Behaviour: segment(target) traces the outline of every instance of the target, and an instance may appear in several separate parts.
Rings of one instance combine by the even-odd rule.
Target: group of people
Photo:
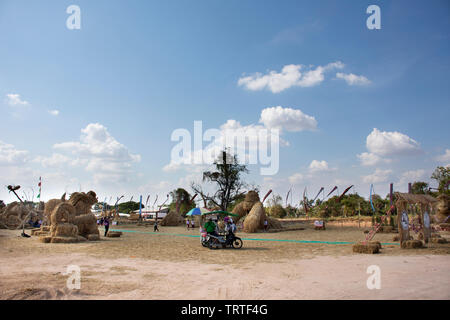
[[[193,229],[195,228],[195,220],[193,219],[192,218],[190,222],[189,219],[186,219],[186,224],[188,231],[190,228]]]
[[[233,236],[237,229],[235,224],[232,218],[228,216],[227,215],[224,219],[225,226],[224,231],[226,232],[227,236]],[[208,218],[207,222],[205,223],[204,228],[208,234],[215,236],[218,236],[219,230],[217,224],[211,219],[213,218]]]

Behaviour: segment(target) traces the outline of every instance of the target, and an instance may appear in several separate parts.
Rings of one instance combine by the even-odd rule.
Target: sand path
[[[275,263],[247,263],[239,267],[228,265],[202,263],[193,261],[181,262],[160,261],[136,258],[104,259],[84,254],[66,254],[35,255],[2,258],[0,266],[0,299],[431,299],[450,299],[450,257],[443,255],[400,256],[360,255],[336,257],[319,256],[312,259],[301,259]],[[70,290],[65,287],[69,275],[64,275],[68,265],[79,265],[81,272],[81,290]],[[366,269],[371,265],[380,266],[381,276],[381,289],[368,290],[366,283],[369,276]]]

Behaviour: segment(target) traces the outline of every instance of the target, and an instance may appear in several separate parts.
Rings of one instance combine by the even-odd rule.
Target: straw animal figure
[[[238,215],[238,217],[234,218],[236,224],[244,217],[243,226],[243,231],[249,233],[254,233],[264,228],[264,220],[267,219],[268,221],[269,228],[276,229],[281,228],[281,223],[277,220],[266,216],[264,208],[262,203],[257,192],[255,191],[249,191],[246,195],[244,200],[240,203],[234,208],[233,213]]]
[[[90,240],[92,241],[99,240],[100,238],[95,215],[90,210],[91,206],[97,202],[96,194],[92,190],[87,193],[77,192],[72,194],[69,200],[65,200],[65,193],[61,199],[53,199],[48,201],[45,205],[44,213],[47,219],[50,223],[50,226],[44,226],[39,230],[33,234],[41,236],[41,241],[54,243],[61,242],[66,243]]]

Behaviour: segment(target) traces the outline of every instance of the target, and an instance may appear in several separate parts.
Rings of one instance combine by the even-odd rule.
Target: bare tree
[[[221,210],[226,211],[231,203],[243,195],[242,189],[246,188],[246,184],[241,179],[241,173],[248,173],[247,166],[239,164],[239,163],[236,155],[230,155],[225,149],[219,158],[215,160],[214,164],[216,171],[207,171],[203,172],[203,182],[207,182],[214,183],[217,188],[216,192],[211,196],[203,191],[201,185],[193,183],[191,184],[191,188],[202,197],[205,204],[209,202],[220,208]]]

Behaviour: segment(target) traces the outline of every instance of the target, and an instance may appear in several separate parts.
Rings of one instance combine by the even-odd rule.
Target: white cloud
[[[329,171],[330,171],[330,169],[328,163],[324,160],[320,161],[316,160],[314,160],[310,163],[309,167],[310,171],[314,172]]]
[[[60,112],[59,110],[49,110],[48,113],[54,116],[58,116]]]
[[[26,101],[21,99],[20,95],[18,94],[6,94],[6,102],[11,106],[23,106],[28,105],[30,104]]]
[[[270,128],[275,128],[288,131],[295,132],[307,130],[315,130],[317,126],[317,122],[315,118],[311,116],[304,114],[300,109],[285,108],[279,106],[262,109],[261,116],[259,122],[264,124],[265,127]]]
[[[70,158],[64,155],[58,153],[54,153],[49,157],[42,156],[38,156],[32,161],[39,163],[42,167],[47,168],[52,168],[61,167],[67,165],[73,165],[74,161]]]
[[[66,153],[72,155],[70,163],[71,165],[81,164],[85,165],[86,170],[93,173],[94,181],[98,183],[111,181],[113,182],[128,181],[128,176],[132,171],[132,164],[141,161],[140,155],[130,153],[126,147],[111,136],[106,127],[98,123],[91,123],[81,130],[82,134],[79,141],[59,143],[52,146],[56,149]],[[59,154],[54,160],[58,161],[63,159]],[[47,162],[51,162],[51,159],[47,159]]]
[[[372,132],[368,136],[366,140],[366,146],[369,151],[374,154],[383,156],[400,155],[406,155],[417,154],[421,152],[419,143],[406,135],[399,132],[384,132],[377,130],[379,129],[374,128]]]
[[[294,173],[296,174],[291,175],[288,179],[291,184],[297,184],[301,183],[305,181],[305,178],[303,174],[299,173]]]
[[[450,149],[446,149],[445,153],[444,154],[437,157],[436,160],[440,162],[450,162]]]
[[[302,73],[301,70],[306,67],[302,65],[287,65],[282,68],[281,72],[271,71],[264,75],[260,73],[256,73],[250,76],[242,77],[238,80],[238,85],[246,87],[248,90],[257,91],[267,89],[274,93],[278,93],[294,86],[305,87],[309,87],[317,85],[324,81],[324,73],[333,69],[340,69],[344,67],[344,63],[337,61],[324,66],[318,66],[314,69],[309,69]]]
[[[366,183],[377,183],[386,182],[389,178],[392,173],[392,170],[382,170],[377,168],[374,173],[366,176],[363,176],[363,182]]]
[[[367,79],[367,78],[363,76],[359,76],[352,73],[348,74],[342,73],[336,73],[336,77],[339,79],[342,79],[346,81],[348,85],[367,85],[371,83],[371,81]]]
[[[399,182],[400,185],[405,185],[410,182],[413,183],[419,181],[427,180],[426,179],[426,171],[423,169],[419,169],[417,170],[413,170],[404,172],[401,176]]]
[[[369,153],[365,152],[364,153],[357,155],[363,166],[373,166],[382,163],[390,163],[391,161],[391,159],[381,157],[373,153]]]
[[[266,141],[270,150],[272,142],[278,141],[279,145],[284,146],[289,146],[289,142],[286,141],[279,136],[283,130],[290,131],[312,130],[316,128],[317,122],[314,118],[305,114],[299,110],[279,107],[262,109],[260,121],[263,125],[253,124],[243,125],[238,121],[230,119],[215,130],[214,141],[209,142],[202,149],[194,151],[191,150],[185,153],[182,158],[177,160],[171,159],[170,163],[163,167],[163,171],[168,172],[173,172],[183,168],[189,171],[195,170],[199,165],[212,164],[224,147],[230,147],[230,142],[236,139],[245,137],[245,144],[238,144],[236,150],[229,150],[239,156],[239,161],[248,164],[258,164],[256,158],[260,158],[260,151],[261,141]],[[243,155],[245,155],[246,159],[242,159]],[[194,159],[200,159],[200,161],[194,161]]]
[[[28,151],[21,150],[17,150],[13,145],[4,143],[5,142],[0,141],[0,165],[19,165],[26,162],[27,160]]]

